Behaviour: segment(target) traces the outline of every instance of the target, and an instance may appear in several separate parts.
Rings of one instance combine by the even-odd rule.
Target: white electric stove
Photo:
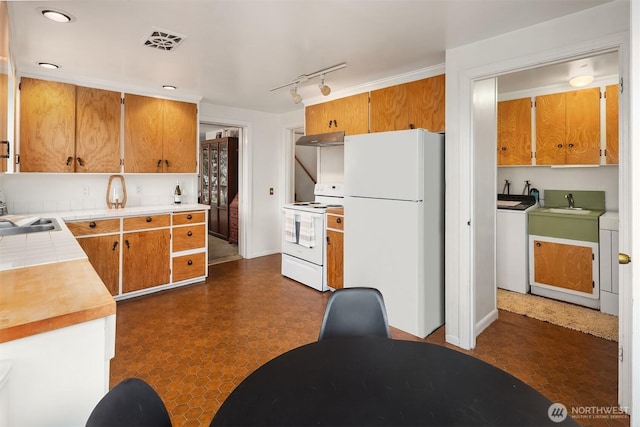
[[[327,291],[326,254],[325,244],[326,238],[326,208],[342,206],[343,194],[343,184],[316,184],[314,188],[315,200],[290,203],[283,206],[283,219],[282,264],[281,271],[283,275],[320,291]]]

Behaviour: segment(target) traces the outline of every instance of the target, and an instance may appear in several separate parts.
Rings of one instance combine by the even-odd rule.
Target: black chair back
[[[111,389],[98,403],[90,415],[85,427],[110,427],[114,426],[125,427],[140,427],[144,426],[165,427],[172,427],[171,420],[164,403],[154,389],[141,379],[135,378],[130,378],[124,380]]]
[[[387,314],[382,294],[377,289],[364,287],[338,289],[332,293],[328,301],[318,340],[336,337],[355,336],[377,336],[391,338],[388,323]]]

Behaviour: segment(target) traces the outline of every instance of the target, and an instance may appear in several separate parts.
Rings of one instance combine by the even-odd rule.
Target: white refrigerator
[[[344,144],[344,287],[368,286],[379,289],[383,295],[390,325],[413,335],[424,338],[444,323],[444,134],[429,133],[423,129],[346,136]]]

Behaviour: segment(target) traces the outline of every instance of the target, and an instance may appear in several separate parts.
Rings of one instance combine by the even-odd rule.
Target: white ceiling
[[[291,81],[302,75],[345,62],[347,67],[327,75],[326,82],[336,92],[392,76],[445,63],[445,50],[603,4],[610,0],[262,0],[153,0],[123,1],[86,0],[82,1],[8,1],[12,54],[19,74],[37,74],[54,79],[107,82],[160,94],[162,84],[174,84],[179,90],[171,96],[187,98],[202,97],[203,102],[276,113],[291,111],[304,106],[292,104],[288,88],[270,92],[271,88]],[[144,46],[143,42],[155,28],[185,35],[184,41],[170,53]],[[43,17],[40,12],[43,8],[57,9],[72,15],[76,20],[66,24],[55,23]],[[318,97],[317,79],[311,79],[298,92],[305,98]],[[48,73],[36,66],[39,61],[56,63],[62,67]]]

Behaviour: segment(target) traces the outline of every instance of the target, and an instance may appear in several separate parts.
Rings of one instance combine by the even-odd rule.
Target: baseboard
[[[496,320],[498,319],[498,312],[497,308],[495,308],[486,316],[477,323],[475,327],[475,335],[476,337],[481,333],[492,323]]]

